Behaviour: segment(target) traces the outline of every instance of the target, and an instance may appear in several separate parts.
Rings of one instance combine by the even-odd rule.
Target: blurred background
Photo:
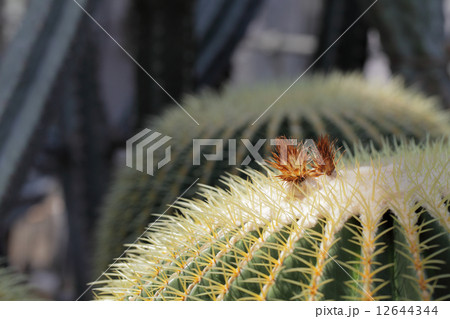
[[[450,82],[448,68],[450,45],[450,0],[380,0],[357,20],[375,1],[368,0],[107,0],[0,0],[0,261],[15,271],[24,274],[33,290],[42,298],[52,300],[75,300],[86,288],[86,284],[100,275],[91,273],[93,237],[102,199],[110,184],[116,167],[122,166],[125,141],[143,128],[147,119],[158,115],[173,102],[142,69],[146,71],[179,102],[183,95],[207,89],[220,91],[225,85],[242,86],[257,82],[297,77],[313,64],[309,72],[362,71],[369,81],[386,81],[393,75],[403,77],[406,83],[439,100],[443,109],[450,108]]]

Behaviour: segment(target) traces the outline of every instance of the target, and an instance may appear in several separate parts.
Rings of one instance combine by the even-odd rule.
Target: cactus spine
[[[100,299],[133,300],[389,300],[450,300],[450,219],[449,215],[450,183],[450,142],[442,141],[420,145],[403,143],[394,150],[386,146],[380,151],[368,152],[359,147],[352,157],[347,153],[337,167],[335,174],[326,174],[306,179],[297,185],[277,179],[277,172],[269,170],[264,174],[249,168],[246,173],[251,180],[230,176],[224,180],[229,189],[225,190],[209,186],[203,188],[203,199],[185,200],[178,206],[184,216],[169,216],[155,225],[156,231],[147,233],[144,239],[132,246],[127,256],[115,264],[105,280],[98,282],[96,291]]]
[[[241,163],[249,153],[239,139],[244,138],[249,139],[253,145],[261,138],[269,139],[284,135],[288,137],[294,136],[299,139],[314,138],[321,134],[327,133],[341,141],[352,142],[360,139],[365,143],[371,141],[379,148],[383,136],[406,136],[421,139],[427,134],[438,137],[449,132],[448,114],[437,110],[433,101],[414,92],[406,91],[399,81],[385,85],[368,85],[360,75],[344,75],[335,74],[328,76],[316,76],[303,80],[295,86],[252,126],[251,124],[290,83],[269,84],[243,89],[227,89],[221,96],[205,92],[199,97],[187,97],[182,104],[199,122],[199,127],[177,108],[171,109],[162,117],[150,123],[148,127],[161,133],[172,137],[172,161],[152,176],[127,168],[121,171],[104,206],[98,229],[97,258],[97,273],[101,274],[123,251],[123,244],[133,242],[154,219],[155,215],[163,213],[167,208],[198,176],[203,184],[215,184],[225,172],[237,173],[236,166],[229,166],[227,160],[202,162],[200,166],[192,166],[192,139],[199,138],[237,139],[237,164]],[[260,155],[268,154],[270,149],[261,148]],[[224,143],[224,154],[228,153],[228,144]],[[203,149],[205,153],[213,153],[215,149]],[[156,156],[164,157],[164,148]],[[194,190],[186,195],[193,196]]]

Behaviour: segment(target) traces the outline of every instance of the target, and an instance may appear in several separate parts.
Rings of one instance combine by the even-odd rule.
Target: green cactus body
[[[38,296],[36,292],[27,284],[27,280],[23,275],[16,272],[10,268],[2,266],[0,266],[0,301],[13,301],[42,300],[42,297]]]
[[[433,101],[414,92],[406,91],[399,81],[384,85],[368,85],[361,76],[335,74],[326,77],[316,76],[306,79],[294,86],[264,115],[256,123],[252,124],[285,89],[290,83],[269,84],[245,89],[228,89],[219,96],[207,92],[198,97],[187,97],[182,104],[199,122],[199,127],[179,108],[170,109],[164,116],[150,123],[148,127],[171,137],[172,161],[152,176],[127,168],[121,171],[105,203],[99,223],[96,263],[98,275],[123,252],[123,243],[133,243],[156,216],[165,212],[167,207],[198,177],[201,183],[214,185],[225,172],[238,173],[237,167],[250,154],[240,139],[249,139],[254,146],[259,138],[270,139],[285,135],[301,139],[314,138],[325,132],[342,141],[351,143],[360,139],[364,144],[371,140],[378,149],[384,136],[404,136],[421,139],[427,134],[435,138],[449,133],[448,114],[437,110]],[[211,138],[224,139],[224,161],[202,161],[200,166],[193,166],[192,147],[194,138]],[[228,146],[227,139],[237,139],[237,165],[229,165],[227,156]],[[270,148],[269,142],[259,151],[262,156],[267,155]],[[205,154],[214,153],[215,148],[202,148]],[[164,147],[154,156],[164,158]],[[186,196],[194,196],[193,188]]]
[[[154,224],[155,231],[147,233],[141,241],[131,247],[126,256],[115,264],[105,280],[97,282],[96,293],[100,299],[133,300],[433,300],[450,299],[450,166],[450,142],[442,140],[420,146],[402,143],[393,150],[387,146],[378,151],[368,152],[359,147],[352,157],[346,152],[333,175],[308,178],[299,185],[285,182],[276,177],[277,173],[269,169],[265,174],[252,169],[246,171],[247,179],[231,175],[224,180],[228,190],[203,185],[202,199],[184,200],[178,206],[183,216],[170,216]]]

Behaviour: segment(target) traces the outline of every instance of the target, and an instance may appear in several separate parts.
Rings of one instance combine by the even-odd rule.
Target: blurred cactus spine
[[[3,259],[0,259],[1,264],[0,265],[0,301],[27,301],[40,300],[42,299],[27,283],[25,276],[21,274],[16,272],[12,269],[3,265]]]

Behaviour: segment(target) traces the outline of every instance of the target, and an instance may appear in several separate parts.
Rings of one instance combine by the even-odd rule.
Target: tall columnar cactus
[[[367,84],[361,76],[333,74],[327,77],[315,76],[297,83],[265,114],[256,123],[252,124],[291,83],[266,84],[249,88],[227,89],[220,95],[205,93],[197,97],[188,97],[181,103],[199,122],[199,127],[179,108],[173,108],[160,118],[149,123],[148,127],[171,137],[172,154],[170,163],[150,176],[127,167],[120,173],[104,206],[98,229],[99,238],[96,249],[97,273],[102,273],[123,251],[123,244],[134,242],[156,215],[165,212],[167,208],[198,176],[203,184],[216,184],[220,176],[227,172],[236,173],[238,166],[228,164],[229,139],[236,139],[238,165],[250,154],[240,139],[249,139],[254,146],[259,138],[270,139],[283,135],[301,138],[312,138],[327,132],[341,141],[352,142],[361,139],[364,143],[371,141],[379,148],[383,136],[405,136],[421,139],[427,134],[436,137],[449,132],[448,114],[437,110],[433,101],[417,93],[405,90],[401,83],[395,81],[385,85]],[[224,161],[206,161],[202,158],[201,166],[193,166],[192,147],[194,138],[224,139]],[[155,158],[164,158],[165,147],[155,152]],[[268,153],[270,147],[268,142],[260,150],[261,156]],[[214,153],[215,149],[202,148],[205,153]],[[186,196],[193,196],[193,188]]]
[[[183,216],[172,216],[156,223],[154,232],[148,232],[145,238],[131,248],[127,256],[114,265],[106,280],[99,282],[96,291],[100,299],[133,300],[390,300],[450,300],[450,203],[450,142],[442,140],[419,145],[412,143],[370,152],[360,149],[351,156],[348,151],[333,171],[316,165],[306,178],[293,181],[276,171],[268,170],[265,174],[251,169],[247,170],[248,180],[233,175],[225,179],[228,190],[211,187],[203,187],[204,200],[184,200],[179,206]]]

